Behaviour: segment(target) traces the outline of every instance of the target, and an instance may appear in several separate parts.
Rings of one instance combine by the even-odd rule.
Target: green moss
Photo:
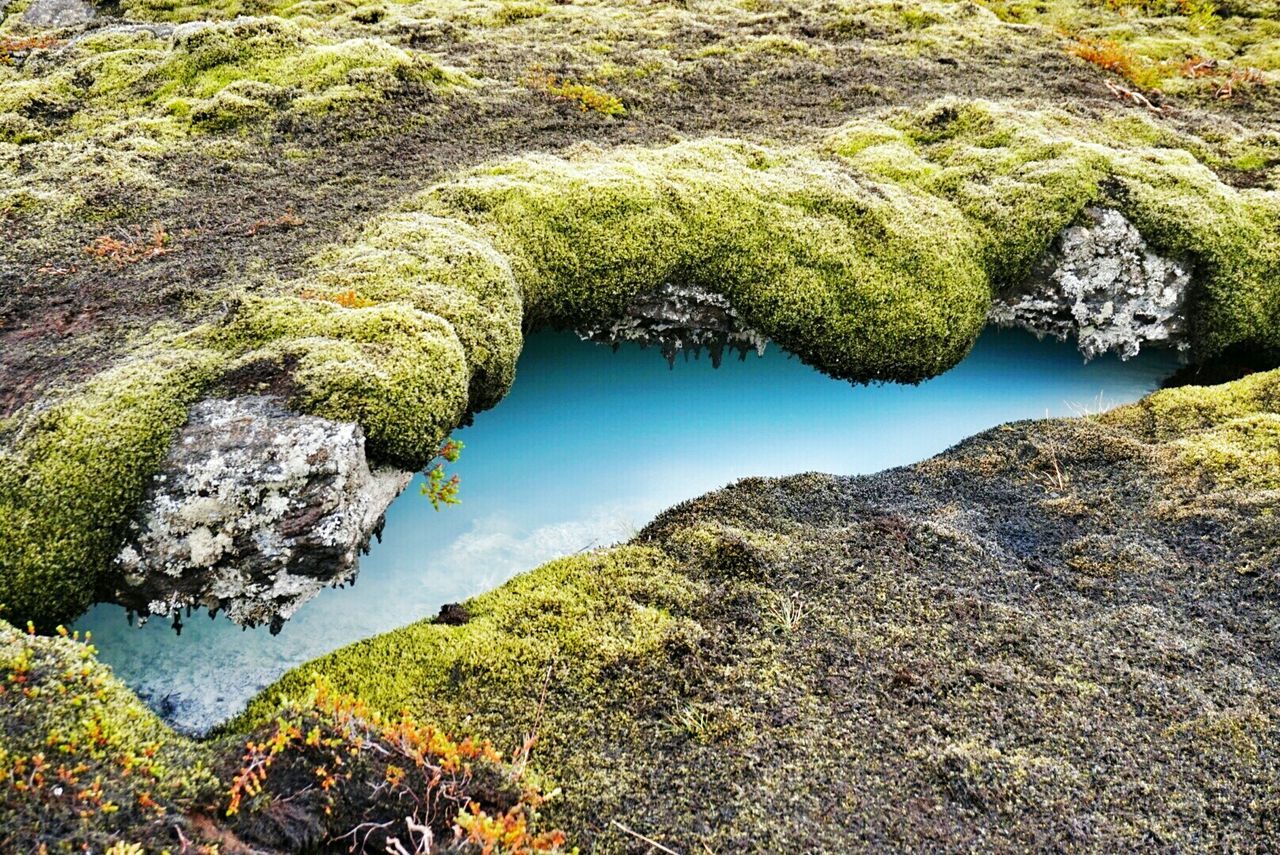
[[[293,109],[303,112],[323,112],[352,103],[379,99],[391,91],[415,86],[447,91],[472,85],[464,75],[444,69],[433,58],[372,38],[340,39],[325,29],[273,17],[244,17],[222,22],[198,21],[181,25],[167,40],[145,30],[89,35],[77,41],[60,63],[27,63],[20,69],[0,67],[0,111],[70,117],[72,128],[93,136],[122,119],[146,116],[167,124],[162,131],[178,137],[192,130],[223,130]]]
[[[128,19],[182,23],[200,20],[227,20],[241,16],[259,15],[271,11],[275,4],[256,0],[200,0],[196,2],[184,2],[180,0],[122,0],[119,7]]]
[[[1280,489],[1280,370],[1255,374],[1221,386],[1186,386],[1160,391],[1135,404],[1115,410],[1102,417],[1107,423],[1125,427],[1152,441],[1168,442],[1182,465],[1206,474],[1219,484],[1255,490]]]
[[[0,768],[0,822],[6,847],[14,851],[103,851],[116,842],[145,844],[150,852],[172,845],[174,827],[186,826],[185,810],[214,796],[218,789],[208,749],[171,731],[95,658],[93,646],[70,639],[29,636],[0,620]]]
[[[1198,358],[1210,358],[1234,346],[1275,348],[1280,339],[1280,241],[1280,196],[1271,191],[1237,190],[1226,185],[1188,149],[1196,147],[1143,120],[1107,124],[1103,129],[1055,111],[1025,111],[983,102],[948,101],[879,125],[856,124],[836,132],[828,144],[855,168],[905,184],[953,203],[976,231],[982,264],[995,287],[1017,286],[1055,235],[1090,203],[1115,208],[1133,222],[1146,239],[1165,254],[1192,258],[1198,280],[1190,309],[1193,345]]]
[[[31,413],[0,453],[0,596],[8,618],[39,620],[42,630],[80,615],[93,600],[99,580],[120,542],[129,511],[138,505],[148,480],[165,455],[176,429],[184,423],[188,406],[204,393],[219,359],[208,351],[167,349],[148,354],[93,379],[75,395]]]
[[[695,625],[672,614],[699,597],[700,585],[676,573],[670,559],[657,550],[634,546],[556,560],[466,603],[470,618],[464,626],[445,626],[426,621],[344,648],[290,673],[258,697],[228,729],[248,729],[270,719],[278,702],[306,690],[320,672],[341,692],[354,694],[378,710],[406,710],[461,734],[491,727],[510,735],[534,723],[538,711],[531,702],[548,683],[559,698],[597,699],[603,690],[629,696],[642,687],[625,685],[630,670],[647,670],[649,661],[666,657],[669,645],[685,646],[698,635]],[[544,733],[543,738],[557,743],[569,734]],[[597,777],[602,770],[580,770]]]
[[[475,231],[458,222],[411,211],[377,218],[357,241],[322,253],[312,265],[316,272],[304,280],[300,287],[331,295],[351,291],[376,302],[405,301],[448,322],[461,343],[469,373],[469,408],[474,411],[494,406],[510,387],[521,346],[522,302],[507,260]]]
[[[1280,371],[1256,373],[1231,383],[1214,386],[1182,386],[1159,391],[1134,404],[1116,409],[1100,417],[1106,422],[1127,428],[1150,440],[1162,442],[1186,437],[1255,414],[1280,414]]]
[[[467,408],[468,372],[463,348],[450,324],[404,303],[388,303],[360,308],[346,308],[330,302],[292,297],[247,298],[231,321],[206,333],[209,341],[225,351],[240,354],[239,365],[267,361],[288,363],[291,380],[299,387],[294,402],[303,411],[330,419],[359,422],[367,437],[371,457],[410,469],[423,466],[443,438],[460,422]]]
[[[588,152],[574,158],[532,157],[500,164],[438,187],[420,200],[422,207],[472,223],[508,255],[525,299],[526,314],[536,322],[570,325],[617,316],[633,299],[674,280],[726,294],[751,325],[835,377],[916,381],[943,371],[964,357],[982,324],[991,293],[974,261],[969,228],[952,207],[939,200],[885,183],[867,182],[833,164],[793,150],[775,150],[731,141],[711,140],[662,148]]]
[[[1232,420],[1214,429],[1179,443],[1187,463],[1207,470],[1221,483],[1256,489],[1280,490],[1280,414],[1269,413],[1252,415]]]

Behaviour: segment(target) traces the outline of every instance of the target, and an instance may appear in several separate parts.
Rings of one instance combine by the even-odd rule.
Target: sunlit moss
[[[321,672],[341,691],[354,694],[377,709],[404,709],[462,732],[472,732],[476,720],[495,723],[507,712],[520,711],[517,722],[530,714],[529,699],[536,696],[552,668],[557,685],[592,698],[601,689],[605,673],[625,672],[631,663],[664,656],[666,644],[686,643],[697,628],[670,613],[699,595],[699,586],[676,572],[669,558],[658,551],[640,547],[624,547],[597,554],[580,555],[555,561],[468,602],[469,621],[463,626],[445,626],[426,621],[346,647],[289,674],[257,698],[231,729],[250,727],[269,718],[276,702],[305,688]]]
[[[953,366],[968,351],[983,322],[991,294],[974,257],[971,231],[952,205],[888,183],[871,183],[831,163],[794,150],[765,148],[732,141],[709,140],[656,149],[631,148],[566,158],[530,157],[499,164],[438,187],[420,200],[425,208],[472,223],[509,256],[531,320],[571,325],[616,316],[633,300],[671,281],[682,281],[725,294],[753,326],[832,375],[854,379],[920,380]]]

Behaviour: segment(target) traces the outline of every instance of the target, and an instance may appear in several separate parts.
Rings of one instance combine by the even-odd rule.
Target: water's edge
[[[373,545],[354,589],[326,590],[273,637],[265,628],[242,630],[225,619],[191,616],[179,638],[162,619],[131,629],[119,607],[99,604],[75,628],[92,631],[102,658],[159,713],[180,729],[199,732],[238,711],[252,695],[288,669],[332,649],[437,613],[442,604],[464,600],[552,557],[626,539],[661,509],[743,477],[792,474],[804,471],[864,474],[925,459],[984,429],[1017,419],[1078,414],[1132,401],[1155,389],[1178,365],[1171,352],[1145,352],[1127,363],[1108,356],[1084,365],[1072,344],[1038,340],[1024,332],[989,330],[962,364],[941,377],[916,386],[852,386],[827,378],[775,349],[713,369],[707,360],[678,360],[672,369],[658,352],[625,345],[615,353],[566,334],[540,333],[528,339],[513,390],[503,403],[457,434],[468,446],[460,463],[463,505],[436,514],[413,483],[388,511],[382,543]]]

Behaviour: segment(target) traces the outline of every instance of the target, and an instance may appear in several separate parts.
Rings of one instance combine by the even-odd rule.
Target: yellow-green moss
[[[290,376],[300,389],[293,403],[308,413],[340,421],[357,421],[365,431],[371,457],[412,469],[423,465],[443,438],[460,422],[467,408],[468,371],[462,346],[449,323],[401,301],[349,309],[327,301],[294,297],[247,298],[227,324],[196,333],[224,351],[240,355],[238,365],[265,361],[288,362]]]
[[[835,132],[827,143],[856,169],[905,184],[955,204],[977,235],[981,261],[995,287],[1017,286],[1055,235],[1091,203],[1117,209],[1135,224],[1146,240],[1165,254],[1191,258],[1198,280],[1189,305],[1193,349],[1198,358],[1210,358],[1232,347],[1276,348],[1280,339],[1280,193],[1230,188],[1188,149],[1196,147],[1141,119],[1098,126],[1052,110],[1029,111],[985,102],[943,101],[914,114],[899,115],[884,123],[858,123]]]
[[[496,165],[438,187],[421,198],[422,207],[472,223],[509,256],[531,321],[569,326],[616,316],[634,299],[674,280],[725,294],[749,323],[824,371],[841,378],[912,381],[935,375],[958,362],[969,349],[984,320],[991,292],[975,262],[971,230],[951,205],[918,192],[862,178],[832,163],[795,150],[766,148],[728,140],[706,140],[657,149],[628,148],[582,154],[574,158],[530,157]]]
[[[1255,490],[1280,489],[1280,370],[1255,374],[1234,382],[1217,386],[1188,386],[1160,391],[1135,404],[1108,413],[1102,418],[1108,423],[1122,426],[1154,441],[1169,442],[1183,465],[1208,475],[1219,484]]]
[[[1231,383],[1213,386],[1182,386],[1159,391],[1134,404],[1115,409],[1101,417],[1106,422],[1122,426],[1154,441],[1178,439],[1256,414],[1280,414],[1280,371],[1256,373]]]
[[[354,243],[338,246],[318,256],[312,264],[314,272],[297,285],[330,295],[351,290],[374,302],[403,301],[448,321],[463,347],[469,373],[469,405],[475,411],[496,405],[510,387],[521,346],[522,301],[507,260],[476,232],[464,224],[418,212],[388,214],[375,220]]]
[[[0,768],[0,834],[13,851],[103,851],[117,842],[145,843],[152,852],[171,844],[174,825],[184,825],[183,809],[216,795],[218,786],[210,767],[213,759],[204,746],[175,735],[95,658],[93,646],[72,639],[29,635],[0,620]]]
[[[657,550],[633,546],[553,561],[465,604],[471,618],[463,626],[447,626],[425,621],[346,647],[293,671],[262,693],[228,729],[249,728],[269,719],[280,700],[297,694],[314,682],[314,673],[323,673],[339,691],[354,694],[378,710],[404,710],[462,733],[475,732],[481,723],[511,729],[533,719],[537,711],[528,704],[551,678],[557,690],[593,697],[605,688],[605,673],[615,675],[662,652],[667,644],[690,644],[697,636],[696,625],[670,614],[700,595],[699,585],[677,573],[670,559]]]
[[[6,617],[19,620],[37,619],[44,631],[76,617],[94,600],[100,575],[118,547],[130,510],[138,505],[148,480],[163,459],[175,432],[186,420],[187,407],[204,393],[218,363],[217,355],[204,350],[160,349],[95,377],[74,395],[30,414],[0,451],[0,599]]]

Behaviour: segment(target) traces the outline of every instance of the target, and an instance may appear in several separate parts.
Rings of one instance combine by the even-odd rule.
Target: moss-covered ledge
[[[915,112],[891,114],[841,127],[816,147],[775,146],[724,139],[695,140],[664,147],[587,148],[568,156],[525,156],[469,171],[406,200],[315,258],[309,270],[291,280],[208,296],[219,317],[186,331],[157,330],[122,364],[20,413],[3,426],[0,474],[0,595],[11,618],[47,627],[81,613],[105,579],[120,536],[187,405],[215,391],[238,393],[235,377],[264,377],[304,412],[361,425],[373,460],[411,470],[427,463],[453,427],[502,398],[513,377],[523,327],[578,326],[616,317],[633,301],[675,281],[725,296],[750,326],[833,377],[916,382],[948,370],[969,352],[995,295],[1018,285],[1058,232],[1093,204],[1118,209],[1161,252],[1191,259],[1197,276],[1187,307],[1193,358],[1209,358],[1231,349],[1280,349],[1280,197],[1273,191],[1234,188],[1217,178],[1211,146],[1139,118],[1096,123],[1058,111],[949,99]]]
[[[1276,810],[1279,671],[1268,653],[1280,559],[1274,431],[1252,429],[1280,418],[1280,371],[1217,387],[1172,389],[1100,417],[1013,424],[989,431],[928,462],[859,479],[818,475],[749,480],[663,513],[632,545],[552,562],[470,602],[464,626],[422,622],[348,647],[294,670],[254,701],[230,732],[267,720],[277,702],[322,676],[380,709],[401,710],[513,747],[536,735],[533,766],[563,793],[548,814],[580,844],[600,852],[629,851],[635,841],[621,825],[678,850],[832,851],[938,848],[1123,850],[1150,845],[1197,849],[1205,839],[1246,852],[1280,832]]]

